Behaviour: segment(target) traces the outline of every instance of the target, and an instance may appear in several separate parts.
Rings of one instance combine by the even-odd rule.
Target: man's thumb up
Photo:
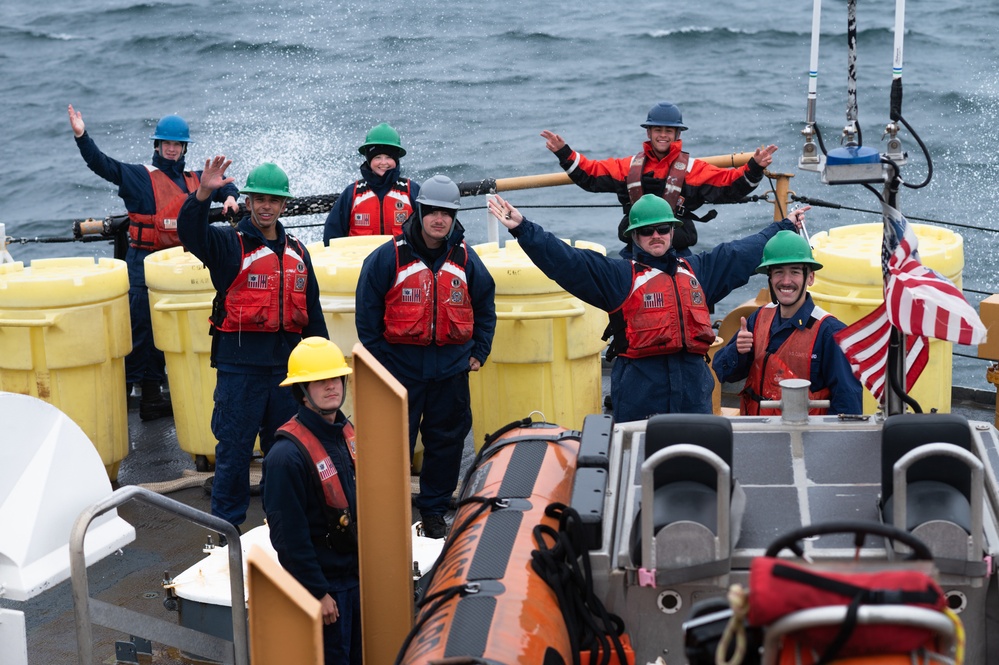
[[[740,324],[740,329],[736,336],[736,345],[737,351],[741,354],[749,353],[752,349],[753,343],[753,334],[748,329],[747,322],[745,317],[741,317]]]

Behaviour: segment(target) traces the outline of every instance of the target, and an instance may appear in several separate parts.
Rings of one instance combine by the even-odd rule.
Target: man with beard
[[[765,243],[781,230],[800,227],[800,213],[792,213],[787,219],[769,224],[760,232],[689,257],[680,257],[672,246],[674,228],[680,224],[664,199],[647,193],[630,210],[627,231],[635,245],[631,260],[613,259],[591,250],[574,248],[527,219],[500,196],[489,203],[490,212],[506,226],[535,265],[572,295],[621,319],[626,344],[612,366],[613,415],[617,422],[638,421],[659,413],[711,413],[714,382],[705,355],[715,339],[708,308],[732,290],[747,283],[761,257]]]
[[[806,288],[814,284],[815,272],[823,267],[815,261],[806,239],[790,231],[782,231],[768,241],[757,273],[768,275],[772,302],[753,313],[748,320],[742,317],[740,330],[732,340],[715,354],[712,366],[721,382],[731,382],[746,379],[741,395],[740,411],[741,415],[776,415],[779,411],[759,408],[761,400],[779,400],[781,395],[780,381],[791,378],[810,380],[809,399],[830,399],[830,409],[811,409],[813,415],[862,413],[862,389],[845,356],[832,337],[846,325],[815,305]]]

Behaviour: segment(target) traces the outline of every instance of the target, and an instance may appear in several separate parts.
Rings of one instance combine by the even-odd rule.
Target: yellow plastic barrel
[[[607,324],[607,314],[570,295],[537,268],[515,241],[508,241],[502,249],[495,242],[478,245],[474,248],[495,280],[497,325],[490,356],[481,370],[470,374],[470,386],[475,447],[480,449],[485,434],[539,410],[548,421],[570,428],[581,428],[585,415],[601,412],[602,391],[600,354],[606,343],[600,338]],[[575,246],[605,253],[604,246],[578,240]]]
[[[320,291],[320,301],[330,338],[343,352],[348,363],[352,367],[352,348],[358,342],[355,320],[355,293],[361,267],[365,258],[378,247],[391,240],[390,235],[333,238],[328,247],[320,241],[307,246],[313,265]],[[353,412],[353,383],[348,380],[348,389],[341,409],[349,418]]]
[[[182,247],[174,247],[149,254],[144,261],[145,276],[148,289],[155,346],[164,353],[179,447],[197,460],[201,455],[210,463],[214,461],[216,440],[211,430],[211,417],[214,406],[213,395],[216,382],[216,372],[210,365],[211,337],[209,333],[211,306],[215,293],[208,270],[201,261]]]
[[[816,275],[815,284],[809,289],[816,304],[848,325],[870,313],[883,302],[883,286],[881,255],[883,224],[875,223],[839,227],[811,236],[814,258],[824,266]],[[929,363],[909,393],[920,405],[924,413],[934,408],[942,412],[949,412],[951,407],[952,375],[952,343],[932,339],[930,343]],[[914,223],[913,228],[918,240],[920,262],[949,278],[959,289],[962,285],[963,253],[963,238],[958,234],[942,228]],[[873,413],[878,408],[874,398],[865,390],[864,413]]]
[[[116,480],[119,464],[129,451],[127,408],[125,389],[124,357],[131,351],[127,266],[123,261],[107,258],[68,258],[36,259],[28,268],[19,262],[0,265],[0,390],[34,396],[54,405],[77,423],[95,445],[111,480]]]

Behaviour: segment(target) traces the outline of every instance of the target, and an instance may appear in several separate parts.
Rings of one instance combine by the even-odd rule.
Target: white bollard
[[[487,220],[487,241],[497,243],[497,246],[500,247],[498,230],[499,226],[499,222],[488,210],[488,203],[494,200],[496,196],[495,194],[486,194],[487,204],[486,214]]]
[[[13,258],[7,250],[7,238],[4,223],[0,223],[0,264],[9,263],[13,263],[15,262]]]

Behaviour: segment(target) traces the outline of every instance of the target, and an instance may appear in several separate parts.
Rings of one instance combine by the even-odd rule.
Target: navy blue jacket
[[[345,188],[336,201],[325,222],[323,241],[327,246],[331,238],[347,237],[349,233],[352,207],[356,184],[356,180]],[[394,184],[400,177],[400,170],[398,166],[388,171],[382,176],[376,175],[370,168],[369,164],[365,162],[360,167],[361,175],[381,202]],[[418,183],[410,179],[410,198],[415,210],[415,202],[420,190]]]
[[[86,133],[75,139],[82,156],[90,169],[100,177],[118,186],[118,196],[122,199],[127,211],[138,214],[155,214],[156,208],[152,185],[148,169],[144,165],[123,163],[107,156],[98,148],[90,136]],[[151,164],[170,177],[184,192],[188,191],[183,177],[185,162],[184,158],[174,161],[164,159],[159,153],[154,151]],[[222,203],[230,196],[238,200],[239,190],[232,182],[214,192],[212,200]],[[195,171],[200,179],[202,171]]]
[[[384,339],[385,298],[396,278],[396,256],[394,241],[389,241],[378,248],[365,259],[359,277],[356,293],[355,315],[358,340],[402,383],[444,379],[469,370],[469,358],[474,357],[484,364],[490,352],[496,323],[494,280],[474,250],[469,245],[465,268],[470,298],[474,314],[473,338],[465,344],[427,345],[391,344]],[[425,244],[414,236],[421,233],[420,220],[415,213],[403,224],[403,233],[416,255],[436,272],[443,264],[448,252],[444,252],[432,263],[419,252]],[[464,236],[463,227],[455,217],[451,233],[447,240],[448,249],[462,243]]]
[[[615,420],[622,422],[643,419],[658,413],[710,413],[713,379],[703,355],[682,352],[634,359],[617,356],[612,367],[612,396]],[[625,302],[632,289],[632,265],[630,261],[610,258],[594,251],[574,248],[527,219],[511,231],[525,252],[540,269],[569,293],[594,306],[609,312],[616,310]],[[717,303],[734,289],[746,284],[760,262],[765,243],[780,230],[795,228],[792,222],[785,220],[769,225],[759,232],[742,239],[721,244],[709,251],[685,257],[702,287],[709,306]],[[672,248],[662,257],[654,258],[636,246],[633,251],[636,261],[675,275],[678,256]]]
[[[284,374],[287,370],[287,360],[291,351],[303,337],[314,336],[329,337],[319,299],[319,289],[309,254],[305,251],[308,280],[306,293],[309,322],[300,334],[282,330],[275,333],[261,332],[215,332],[218,337],[215,358],[218,367],[227,371],[248,374]],[[213,286],[223,295],[239,273],[242,257],[241,245],[235,229],[227,225],[212,226],[208,221],[210,200],[199,202],[195,194],[190,194],[178,214],[178,233],[183,246],[203,262],[210,272]],[[276,225],[278,237],[275,241],[267,241],[246,214],[236,227],[244,234],[258,239],[277,253],[283,253],[286,240],[285,229],[279,221]]]
[[[324,499],[316,485],[314,471],[309,468],[311,462],[290,439],[279,435],[264,459],[263,499],[272,542],[282,566],[317,599],[327,594],[358,586],[358,557],[356,553],[341,554],[326,544],[327,525],[324,510]],[[356,521],[357,505],[355,471],[342,431],[347,419],[338,411],[335,424],[328,423],[316,413],[302,406],[297,417],[319,439],[337,470],[352,516]]]
[[[840,348],[833,339],[833,335],[847,326],[831,315],[821,320],[809,369],[812,393],[825,388],[830,388],[830,415],[863,413],[863,389],[852,371],[848,361]],[[753,350],[746,354],[738,353],[734,337],[725,346],[717,351],[711,365],[721,382],[733,382],[745,379],[755,358]],[[790,319],[781,319],[779,312],[774,317],[767,351],[772,354],[784,343],[795,329],[802,330],[816,306],[810,294],[806,294],[806,299]],[[747,330],[754,331],[759,309],[747,319]]]

